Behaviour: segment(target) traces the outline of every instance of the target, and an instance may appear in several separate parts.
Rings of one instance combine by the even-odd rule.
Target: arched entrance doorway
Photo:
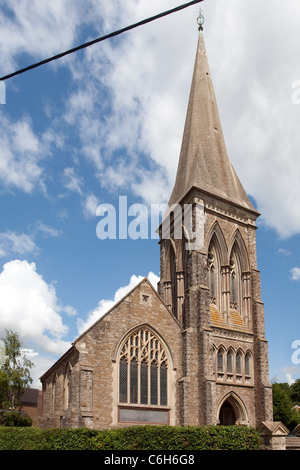
[[[220,425],[235,425],[235,424],[237,420],[235,412],[232,406],[228,400],[226,400],[223,404],[220,410],[219,417],[219,421]]]
[[[230,392],[224,396],[222,400],[220,400],[219,405],[217,409],[217,423],[221,425],[230,425],[241,424],[248,425],[249,421],[246,409],[244,403],[234,392]]]

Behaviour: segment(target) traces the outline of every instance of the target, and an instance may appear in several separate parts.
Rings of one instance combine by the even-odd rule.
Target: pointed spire
[[[170,200],[169,205],[180,203],[185,195],[194,187],[244,207],[252,211],[256,211],[249,200],[228,158],[212,81],[202,32],[203,16],[198,16],[199,33],[198,44],[185,125],[175,184]]]

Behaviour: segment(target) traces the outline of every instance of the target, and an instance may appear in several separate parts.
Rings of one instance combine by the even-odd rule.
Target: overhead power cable
[[[88,47],[92,45],[116,36],[133,29],[139,27],[163,17],[174,13],[201,2],[205,0],[194,0],[188,3],[183,4],[172,9],[143,20],[131,25],[103,36],[90,41],[68,50],[55,55],[49,58],[43,60],[4,76],[0,78],[1,81],[3,81],[48,63],[80,50]]]

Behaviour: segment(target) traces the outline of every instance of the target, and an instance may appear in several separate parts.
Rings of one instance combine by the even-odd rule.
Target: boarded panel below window
[[[130,408],[119,408],[119,422],[133,422],[163,424],[168,424],[169,419],[169,410],[138,409]]]

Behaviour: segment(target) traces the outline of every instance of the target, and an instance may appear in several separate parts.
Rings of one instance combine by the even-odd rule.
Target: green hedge
[[[16,411],[2,411],[4,412],[0,412],[0,426],[10,426],[27,427],[32,426],[32,418],[23,416],[20,412]]]
[[[240,426],[218,426],[190,427],[156,426],[133,426],[133,427],[114,429],[101,431],[88,429],[53,429],[43,430],[35,428],[0,427],[0,450],[179,450],[183,451],[192,450],[260,450],[261,439],[257,431],[252,428]]]

